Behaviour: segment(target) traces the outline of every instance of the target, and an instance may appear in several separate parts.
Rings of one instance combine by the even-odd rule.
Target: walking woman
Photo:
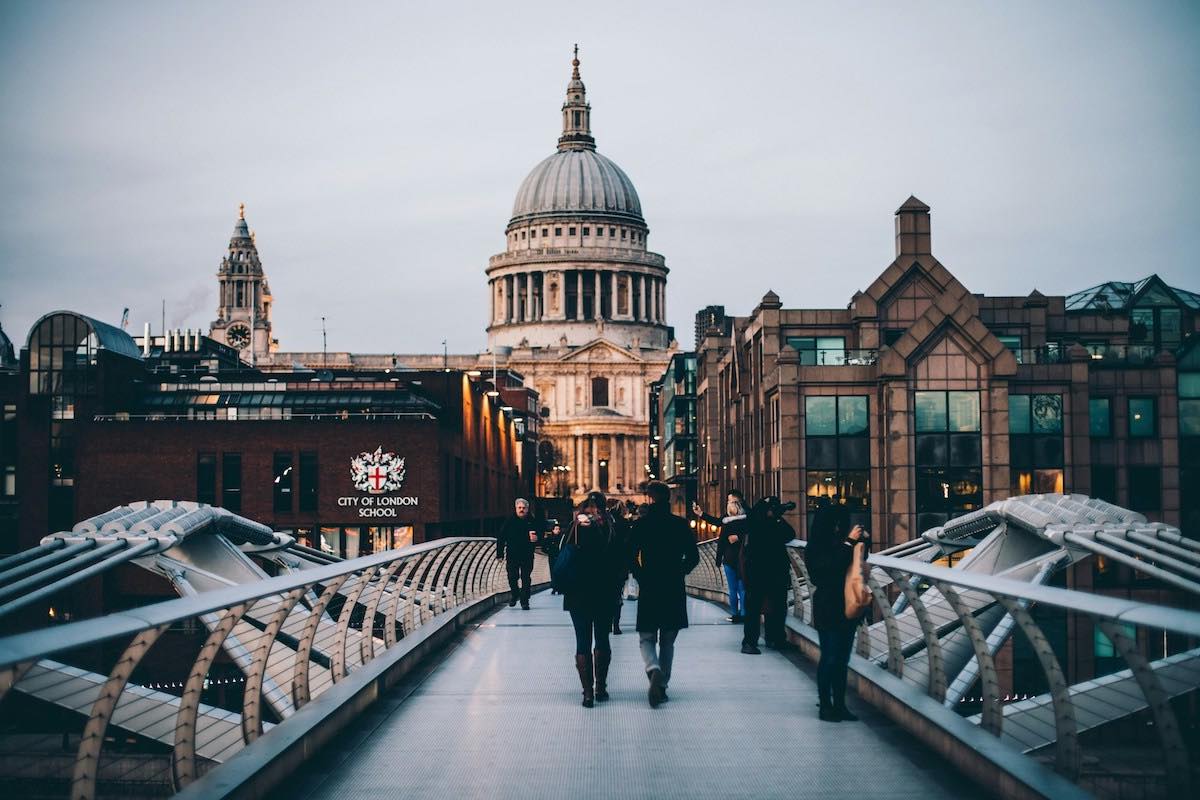
[[[616,588],[625,568],[624,547],[615,534],[613,523],[607,512],[604,494],[592,491],[579,508],[562,545],[573,544],[577,549],[578,568],[572,584],[564,593],[564,607],[570,614],[576,637],[576,666],[583,690],[582,706],[591,708],[596,700],[603,701],[609,698],[606,685],[611,656],[609,633],[613,615]]]
[[[819,635],[820,655],[817,671],[819,699],[819,720],[832,722],[857,721],[857,717],[847,709],[845,699],[848,666],[856,629],[861,618],[846,619],[844,586],[847,570],[853,559],[854,545],[860,541],[868,542],[867,534],[861,526],[849,526],[849,516],[844,507],[829,502],[829,498],[822,498],[810,526],[805,558],[808,573],[816,588],[813,598],[814,625]]]

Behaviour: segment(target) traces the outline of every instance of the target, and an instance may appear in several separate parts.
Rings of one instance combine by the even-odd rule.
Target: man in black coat
[[[757,503],[746,521],[743,545],[741,551],[742,574],[746,584],[744,629],[741,653],[759,654],[760,614],[765,617],[765,639],[768,647],[779,648],[786,643],[785,624],[787,593],[791,579],[791,571],[786,544],[796,537],[794,530],[781,516],[796,505],[781,503],[778,497],[770,496]]]
[[[541,542],[543,527],[532,512],[529,501],[519,497],[514,504],[514,514],[507,518],[497,535],[496,557],[505,559],[510,590],[509,607],[514,607],[519,600],[523,609],[529,610],[531,576],[535,549]]]
[[[672,672],[675,641],[679,630],[688,626],[684,577],[699,563],[699,555],[693,533],[686,521],[670,512],[670,488],[664,483],[652,480],[645,489],[651,503],[647,514],[634,522],[631,534],[632,569],[639,584],[639,593],[636,628],[639,634],[640,647],[650,685],[648,695],[650,706],[655,707],[668,699],[666,692]]]

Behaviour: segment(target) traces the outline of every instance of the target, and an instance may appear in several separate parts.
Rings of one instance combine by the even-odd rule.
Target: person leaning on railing
[[[853,560],[854,545],[860,541],[870,544],[868,533],[859,525],[851,526],[847,510],[839,504],[832,503],[828,497],[822,497],[809,527],[805,558],[808,574],[816,588],[813,598],[813,621],[819,637],[820,655],[817,671],[819,702],[819,720],[832,722],[857,721],[857,717],[847,709],[845,699],[848,666],[855,634],[860,618],[847,619],[844,590],[847,570]]]
[[[718,532],[715,559],[716,564],[723,569],[726,578],[731,616],[730,621],[735,624],[741,624],[744,618],[745,608],[745,584],[741,569],[741,561],[740,556],[746,517],[746,511],[742,493],[735,489],[730,492],[727,498],[726,517],[720,518],[706,514],[698,503],[693,502],[692,509],[695,515],[716,528]]]

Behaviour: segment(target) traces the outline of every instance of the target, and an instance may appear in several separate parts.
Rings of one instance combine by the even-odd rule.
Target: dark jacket
[[[747,523],[747,516],[743,515],[730,516],[720,519],[706,515],[701,515],[704,520],[719,527],[715,559],[717,566],[728,565],[741,573],[741,550]],[[737,536],[737,542],[730,542],[731,536]]]
[[[815,587],[813,598],[813,613],[814,627],[819,630],[828,630],[849,624],[845,616],[844,594],[845,576],[853,556],[853,544],[847,537],[851,527],[848,513],[841,506],[826,506],[818,509],[810,525],[809,536],[805,552],[805,562],[809,577]]]
[[[541,542],[543,527],[541,520],[535,514],[522,518],[513,513],[505,520],[496,537],[496,558],[504,558],[509,562],[526,563],[533,559],[535,549]],[[531,542],[528,535],[531,530],[535,533],[537,541]]]
[[[685,520],[670,513],[669,506],[653,503],[648,514],[634,522],[631,537],[632,569],[639,586],[639,594],[636,629],[640,632],[662,629],[677,630],[688,626],[684,577],[699,563],[699,555],[694,536],[691,529]]]
[[[573,544],[578,548],[576,556],[579,560],[579,574],[577,582],[570,592],[564,593],[564,610],[584,613],[595,619],[610,619],[615,610],[614,595],[615,588],[623,578],[626,568],[625,549],[616,535],[610,518],[605,513],[598,521],[588,525],[581,525],[576,514],[569,532],[563,536],[562,545]]]
[[[753,514],[745,520],[742,532],[741,573],[748,586],[764,592],[785,590],[791,585],[791,569],[786,544],[796,537],[794,530],[789,523],[781,519],[772,519],[760,514]]]

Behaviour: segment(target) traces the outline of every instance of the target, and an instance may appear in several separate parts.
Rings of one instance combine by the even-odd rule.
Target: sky
[[[578,43],[598,149],[633,178],[651,231],[647,246],[665,256],[670,271],[667,310],[682,347],[691,347],[694,312],[712,303],[746,315],[770,289],[789,307],[842,308],[894,258],[893,213],[911,193],[932,207],[934,255],[973,292],[998,295],[1065,294],[1108,280],[1135,280],[1155,272],[1171,284],[1200,292],[1200,4],[1192,2],[912,2],[899,3],[322,3],[0,2],[0,322],[19,347],[38,316],[64,307],[115,323],[128,306],[132,330],[166,325],[208,329],[217,307],[215,274],[243,202],[274,294],[274,331],[284,350],[319,350],[324,316],[330,350],[388,353],[477,352],[486,348],[487,258],[504,250],[504,230],[520,180],[555,147],[573,43]]]

